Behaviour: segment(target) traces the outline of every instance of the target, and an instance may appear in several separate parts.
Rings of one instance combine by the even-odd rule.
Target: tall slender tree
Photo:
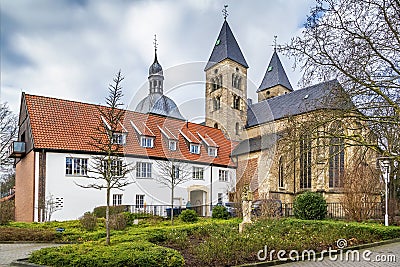
[[[77,184],[81,187],[86,188],[91,188],[101,190],[106,189],[106,245],[110,245],[110,228],[109,221],[110,195],[112,189],[122,189],[133,182],[127,175],[132,171],[131,165],[125,162],[123,155],[123,149],[126,139],[125,133],[122,130],[122,123],[125,113],[122,107],[121,99],[123,96],[121,84],[124,78],[119,70],[111,85],[110,83],[108,90],[110,92],[106,98],[106,107],[99,106],[98,109],[99,118],[98,119],[99,123],[91,137],[91,145],[97,149],[101,154],[92,157],[87,167],[87,179],[94,181],[86,184]]]

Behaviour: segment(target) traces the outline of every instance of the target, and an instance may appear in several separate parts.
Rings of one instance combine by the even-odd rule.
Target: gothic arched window
[[[311,138],[310,134],[305,134],[301,137],[300,142],[300,188],[303,189],[307,188],[311,188],[312,168],[312,163]]]
[[[329,147],[329,187],[332,188],[343,187],[343,179],[342,179],[344,172],[344,141],[341,136],[343,132],[342,127],[340,122],[334,123],[331,127],[331,132],[333,136],[330,140]]]
[[[278,173],[278,186],[279,188],[283,188],[284,186],[284,158],[282,156],[279,158]]]

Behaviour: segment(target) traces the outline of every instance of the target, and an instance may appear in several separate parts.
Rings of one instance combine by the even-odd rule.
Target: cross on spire
[[[224,18],[225,21],[228,15],[228,13],[227,9],[228,5],[224,5],[224,9],[222,11]]]
[[[274,38],[274,50],[276,53],[277,45],[277,35],[275,35]]]
[[[157,47],[158,47],[156,35],[155,33],[154,38],[153,44],[154,44],[155,51],[157,51]]]

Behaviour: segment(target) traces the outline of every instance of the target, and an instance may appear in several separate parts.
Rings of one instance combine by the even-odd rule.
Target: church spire
[[[217,39],[214,46],[213,50],[206,66],[205,71],[209,69],[218,63],[226,59],[230,59],[238,63],[247,69],[248,67],[247,63],[235,38],[229,25],[226,19],[227,15],[226,6],[223,11],[224,11],[224,19],[225,19]]]
[[[276,51],[276,46],[275,46],[273,55],[268,66],[263,79],[257,91],[258,92],[266,90],[275,86],[280,85],[284,87],[290,91],[294,91],[291,85],[284,69]]]
[[[159,63],[157,57],[157,51],[158,45],[156,37],[156,35],[154,35],[154,43],[153,41],[155,53],[154,61],[150,67],[149,70],[149,78],[148,76],[149,83],[149,88],[150,94],[158,93],[159,94],[163,94],[163,81],[164,79],[162,66]]]

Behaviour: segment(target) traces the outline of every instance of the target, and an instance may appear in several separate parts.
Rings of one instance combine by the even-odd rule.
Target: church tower
[[[258,102],[280,95],[289,93],[293,91],[293,89],[290,83],[285,71],[279,58],[275,47],[272,57],[268,66],[261,84],[257,90],[258,98]]]
[[[205,102],[206,116],[205,125],[221,129],[229,139],[239,141],[247,121],[247,73],[248,65],[243,55],[226,19],[227,14],[225,7],[224,12],[225,19],[208,62],[205,68],[206,78]]]

